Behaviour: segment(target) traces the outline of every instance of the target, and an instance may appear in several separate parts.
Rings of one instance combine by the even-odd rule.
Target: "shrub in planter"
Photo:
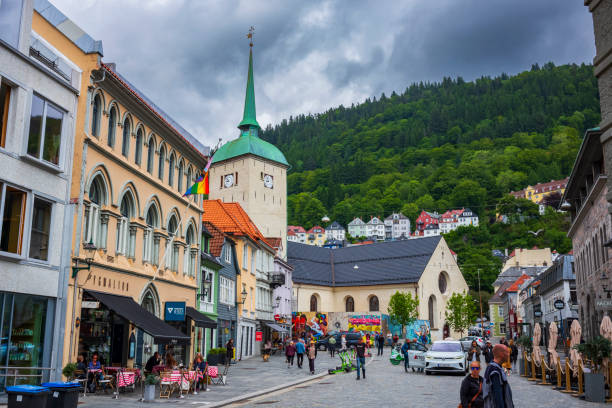
[[[68,380],[72,380],[74,377],[77,367],[76,363],[69,363],[63,368],[62,373]]]
[[[156,375],[150,374],[146,376],[145,381],[144,400],[147,401],[154,401],[155,399],[156,384],[159,382],[159,379]]]
[[[602,336],[598,336],[585,343],[574,346],[577,351],[582,354],[584,358],[592,361],[592,372],[584,372],[585,386],[585,399],[594,402],[605,402],[605,379],[603,373],[600,372],[604,358],[610,358],[612,343],[607,339]]]
[[[207,353],[207,361],[209,365],[217,365],[219,362],[219,349],[215,348],[211,348]]]
[[[221,347],[219,348],[218,349],[219,363],[224,364],[226,363],[227,348]]]

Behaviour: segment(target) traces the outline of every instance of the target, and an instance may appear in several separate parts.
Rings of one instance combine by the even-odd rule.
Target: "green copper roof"
[[[252,48],[250,51],[249,60],[248,75],[245,99],[244,111],[242,120],[238,126],[241,129],[247,128],[249,126],[253,126],[260,127],[256,119],[256,114],[255,95],[254,90],[253,67],[253,63]]]
[[[246,154],[252,154],[284,165],[289,166],[288,162],[283,154],[277,147],[270,143],[259,138],[258,136],[254,135],[251,128],[251,131],[243,132],[239,138],[227,143],[220,147],[214,155],[212,163],[216,163]]]
[[[284,155],[277,147],[270,143],[259,138],[258,134],[260,127],[256,119],[255,99],[253,73],[253,58],[251,49],[249,57],[249,66],[243,119],[238,126],[241,131],[239,138],[225,144],[218,149],[213,156],[212,163],[216,163],[244,155],[250,154],[275,162],[288,166],[289,165]]]

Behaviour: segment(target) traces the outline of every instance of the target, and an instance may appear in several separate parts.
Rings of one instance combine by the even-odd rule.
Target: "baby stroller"
[[[392,365],[399,365],[404,359],[403,353],[401,351],[401,346],[397,343],[393,348],[390,355],[390,361]]]

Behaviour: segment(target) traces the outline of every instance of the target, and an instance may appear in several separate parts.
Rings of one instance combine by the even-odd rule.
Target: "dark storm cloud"
[[[236,124],[241,120],[248,57],[247,28],[253,24],[256,28],[254,55],[258,119],[262,127],[301,113],[315,113],[340,104],[349,105],[382,92],[401,91],[414,81],[437,81],[446,76],[463,76],[467,81],[483,75],[521,72],[535,63],[591,62],[594,52],[592,23],[587,9],[577,0],[548,0],[478,1],[472,0],[400,1],[277,1],[95,0],[50,0],[92,36],[103,41],[106,62],[116,62],[119,71],[203,142],[213,145],[220,137],[227,141],[237,136]]]

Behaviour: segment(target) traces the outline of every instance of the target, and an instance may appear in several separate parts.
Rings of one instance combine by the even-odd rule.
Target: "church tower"
[[[259,138],[260,127],[256,119],[256,112],[254,86],[252,42],[250,42],[250,50],[246,91],[243,118],[239,124],[240,136],[236,139],[221,146],[214,155],[209,174],[209,199],[221,199],[224,202],[235,202],[240,204],[266,238],[281,238],[282,246],[281,257],[286,260],[287,207],[287,172],[289,165],[283,153],[275,146]]]

